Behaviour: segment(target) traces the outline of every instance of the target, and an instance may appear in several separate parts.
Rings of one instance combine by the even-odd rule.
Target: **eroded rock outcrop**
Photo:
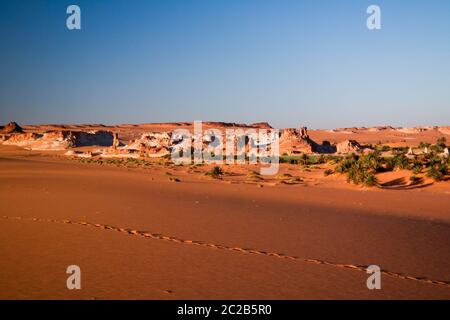
[[[355,140],[346,140],[336,144],[336,152],[340,154],[345,154],[350,153],[361,152],[362,148],[360,144]]]
[[[93,146],[111,146],[113,142],[113,136],[111,132],[107,131],[92,131],[88,132],[74,131],[49,131],[42,133],[29,132],[21,133],[16,132],[8,136],[3,143],[6,145],[16,145],[27,149],[36,150],[63,150],[74,147]]]
[[[244,151],[248,154],[250,150],[273,150],[271,144],[279,137],[279,155],[289,155],[318,153],[322,154],[360,152],[363,148],[354,140],[348,140],[335,144],[325,141],[320,144],[314,141],[309,135],[306,127],[282,129],[278,131],[271,130],[269,123],[256,123],[249,125],[242,125],[231,123],[219,123],[223,126],[217,131],[223,136],[215,136],[213,128],[205,128],[200,136],[193,136],[192,130],[188,131],[161,131],[143,133],[138,131],[131,135],[125,131],[116,129],[112,131],[96,130],[83,131],[75,129],[49,129],[46,125],[47,131],[39,132],[37,127],[26,126],[25,130],[30,132],[23,132],[22,128],[14,122],[0,128],[4,133],[0,134],[0,143],[5,144],[15,145],[34,150],[66,150],[72,148],[90,146],[96,146],[109,147],[99,149],[96,155],[108,157],[159,157],[168,155],[173,151],[181,150],[185,151],[190,147],[195,147],[196,141],[200,141],[204,150],[219,154],[217,150],[223,147],[223,155],[233,150],[226,150],[226,136],[223,128],[235,129],[236,135],[244,135],[244,137],[233,137],[235,155]],[[120,131],[122,140],[118,140]],[[126,146],[121,141],[125,142],[130,141]],[[244,144],[246,149],[241,149]],[[188,133],[189,137],[183,136]],[[77,153],[67,155],[78,155]]]
[[[172,143],[172,134],[169,132],[155,132],[151,133],[144,133],[140,138],[133,141],[128,145],[123,148],[126,152],[137,152],[143,156],[162,156],[166,155],[170,153],[170,147]]]
[[[280,131],[280,154],[286,154],[290,155],[304,153],[313,153],[313,148],[312,144],[307,135],[307,132],[303,128],[299,130],[300,129],[289,128],[291,129],[284,129]]]
[[[15,122],[11,122],[6,125],[2,127],[0,127],[0,134],[7,134],[18,133],[22,133],[23,131],[23,129]]]
[[[310,138],[306,127],[302,127],[299,129],[285,129],[281,131],[280,140],[280,154],[284,154],[293,155],[303,153],[321,153],[330,154],[336,152],[336,147],[332,145],[327,141],[325,141],[321,145]]]

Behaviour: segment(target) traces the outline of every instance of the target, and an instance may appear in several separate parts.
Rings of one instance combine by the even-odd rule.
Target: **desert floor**
[[[57,153],[49,154],[22,150],[16,147],[0,146],[0,299],[104,299],[108,298],[127,299],[395,299],[450,298],[450,190],[448,182],[417,188],[367,189],[349,185],[340,177],[328,177],[312,172],[299,172],[298,167],[286,165],[281,170],[304,178],[302,183],[284,184],[275,178],[269,181],[247,181],[246,172],[255,168],[227,167],[229,174],[223,179],[213,179],[183,167],[155,164],[146,168],[119,167],[86,163],[64,158]],[[367,290],[365,266],[376,264],[383,269],[381,290]],[[67,290],[66,285],[66,267],[77,264],[81,269],[81,290]]]

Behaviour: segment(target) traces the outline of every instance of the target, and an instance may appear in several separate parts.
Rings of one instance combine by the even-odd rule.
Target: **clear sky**
[[[450,125],[450,1],[446,0],[291,0],[119,0],[24,1],[0,0],[0,122],[16,121],[20,123],[137,123],[202,120],[207,121],[255,122],[268,121],[276,127],[296,127],[302,124],[312,128],[326,128],[390,124],[398,126],[433,125]],[[382,30],[371,31],[366,28],[366,9],[371,3],[381,6]],[[66,27],[66,7],[75,3],[81,7],[81,30],[69,31]]]

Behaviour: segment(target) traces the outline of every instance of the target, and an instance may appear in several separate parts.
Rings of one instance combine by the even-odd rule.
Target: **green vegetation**
[[[209,171],[204,174],[207,176],[211,176],[212,178],[216,178],[216,179],[221,177],[224,173],[223,171],[220,167],[216,166]]]
[[[431,145],[430,143],[420,142],[419,144],[419,148],[423,149],[426,148],[430,147]]]
[[[449,163],[448,159],[444,159],[439,157],[434,157],[429,160],[428,165],[428,169],[426,173],[427,176],[435,180],[436,181],[442,181],[448,173],[448,167]]]
[[[152,163],[144,159],[128,158],[109,158],[95,157],[93,158],[76,158],[79,162],[84,163],[88,163],[102,165],[113,165],[117,166],[136,167],[147,167],[151,165]]]
[[[400,153],[393,156],[393,157],[388,159],[387,163],[388,163],[389,168],[392,168],[392,170],[396,168],[401,169],[408,169],[409,167],[409,165],[410,159],[402,153]]]
[[[411,171],[415,174],[420,174],[422,172],[423,164],[419,161],[415,159],[412,164],[410,170],[411,168]]]
[[[348,182],[352,182],[357,185],[362,185],[371,187],[377,185],[377,179],[375,173],[382,171],[382,163],[381,158],[377,152],[371,154],[359,156],[354,154],[346,157],[343,161],[336,166],[335,172],[347,175]]]
[[[425,168],[427,176],[437,181],[443,181],[449,173],[448,167],[450,164],[450,158],[441,156],[432,152],[433,153],[418,156],[410,157],[398,152],[394,155],[390,157],[381,157],[378,151],[367,155],[350,155],[342,159],[336,166],[334,172],[348,175],[347,176],[348,181],[358,185],[373,186],[377,184],[376,173],[390,171],[397,169],[411,170],[414,174],[410,179],[412,183],[417,183],[423,180],[415,175],[420,174]],[[325,175],[331,174],[331,171],[326,171]]]
[[[281,183],[291,185],[297,184],[303,182],[303,180],[299,177],[293,177],[290,179],[281,181]]]
[[[336,163],[341,160],[342,156],[330,155],[323,155],[325,154],[317,155],[308,155],[304,153],[295,157],[294,155],[290,156],[286,155],[280,156],[280,163],[295,164],[299,164],[305,166],[315,165],[327,163]]]
[[[375,174],[380,166],[379,165],[378,159],[371,155],[361,156],[362,157],[355,156],[351,156],[344,160],[341,164],[336,167],[336,172],[344,173],[347,174],[347,181],[352,182],[357,185],[361,184],[365,186],[373,186],[377,184],[377,180]]]
[[[295,156],[282,155],[279,159],[280,163],[297,164],[299,164],[299,156]]]
[[[429,151],[425,154],[413,155],[406,155],[408,147],[400,147],[390,148],[389,146],[377,145],[374,152],[362,155],[354,154],[345,156],[335,155],[314,155],[302,154],[289,156],[285,155],[280,157],[280,162],[300,166],[302,171],[309,172],[313,169],[317,169],[322,164],[327,164],[328,168],[323,171],[324,177],[337,173],[346,175],[348,181],[357,185],[374,186],[378,184],[376,174],[396,170],[410,170],[412,174],[409,181],[414,184],[421,183],[424,175],[436,181],[445,181],[449,175],[450,157],[441,155],[447,143],[445,137],[441,137],[432,145],[422,141],[418,147],[427,147]],[[135,168],[146,168],[150,166],[164,165],[168,171],[174,165],[166,158],[151,159],[139,158],[104,158],[95,156],[88,158],[71,158],[77,161],[90,164],[120,166]],[[219,179],[226,174],[219,166],[213,166],[204,175]],[[298,183],[302,179],[293,177],[289,172],[279,176],[283,183],[291,184]],[[255,181],[263,180],[258,172],[254,171],[247,174],[247,178]],[[200,173],[204,164],[191,164],[188,171]],[[174,177],[170,172],[165,172],[170,181],[179,182],[178,178]],[[389,149],[391,154],[382,154]]]
[[[410,180],[412,184],[417,184],[422,182],[424,180],[420,177],[415,176],[417,175],[412,175],[411,177],[410,175]]]
[[[262,180],[264,179],[260,176],[259,172],[253,171],[247,174],[247,178],[251,180]]]
[[[434,154],[438,153],[442,153],[447,146],[447,141],[445,137],[441,137],[436,140],[436,144],[432,145],[433,144],[421,142],[419,145],[419,148],[425,149],[423,148],[428,148],[430,152]]]
[[[391,147],[387,145],[377,145],[376,147],[375,145],[375,150],[381,152],[387,152],[391,150]]]
[[[171,176],[170,178],[169,176],[169,181],[174,182],[178,182],[182,181],[178,178]]]
[[[408,152],[409,148],[410,147],[393,147],[391,148],[391,152],[393,155],[397,155],[406,154]]]
[[[441,137],[437,139],[436,144],[438,146],[442,148],[445,148],[446,146],[446,142],[447,142],[445,137]]]

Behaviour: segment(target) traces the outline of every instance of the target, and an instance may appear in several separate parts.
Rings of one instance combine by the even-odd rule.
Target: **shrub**
[[[436,181],[442,181],[444,177],[442,173],[435,167],[430,167],[427,172],[426,175],[431,178],[435,180]]]
[[[380,168],[379,158],[377,154],[372,155],[368,155],[360,157],[354,155],[350,156],[345,159],[335,168],[335,172],[342,173],[347,173],[347,182],[352,182],[357,185],[361,184],[365,186],[373,186],[377,184],[377,179],[375,175],[376,170]]]
[[[223,172],[221,168],[217,166],[216,166],[212,169],[211,173],[214,175],[223,175]]]
[[[350,155],[346,157],[336,166],[335,171],[335,172],[343,174],[343,173],[347,173],[353,165],[357,162],[358,158],[358,156],[356,155]]]
[[[371,187],[376,185],[378,181],[376,177],[373,173],[366,173],[363,179],[362,183],[366,186]]]
[[[300,158],[300,162],[301,164],[306,165],[308,164],[308,155],[306,154],[302,154]]]
[[[324,155],[322,153],[317,159],[317,164],[322,164],[326,163],[326,159]]]
[[[408,152],[409,148],[407,147],[395,147],[391,148],[391,150],[394,155],[405,154]]]
[[[299,157],[297,156],[293,156],[283,155],[285,156],[280,156],[279,161],[280,163],[297,164],[298,164],[299,160]]]
[[[394,168],[407,169],[408,169],[409,165],[409,159],[403,154],[396,154],[391,160]]]
[[[422,149],[430,147],[431,144],[430,143],[420,142],[419,144],[419,148],[423,148]]]
[[[427,172],[427,176],[434,179],[436,181],[440,181],[444,180],[444,178],[448,173],[448,161],[445,159],[440,158],[436,156],[430,159],[428,164],[429,166]]]
[[[376,184],[377,180],[375,176],[372,172],[370,172],[359,163],[358,164],[354,166],[348,171],[347,176],[347,180],[348,182],[352,182],[357,185],[361,185],[360,184],[368,186],[372,186]]]
[[[341,156],[336,156],[332,155],[327,157],[327,164],[333,165],[338,163],[342,161],[343,159],[343,157]]]
[[[211,171],[205,173],[205,175],[210,176],[214,178],[218,178],[224,174],[221,168],[217,166],[216,166],[212,168]]]
[[[430,149],[433,155],[434,154],[440,153],[444,152],[445,146],[444,147],[441,145],[435,144],[437,145],[432,145],[430,148]]]
[[[420,163],[417,164],[416,162],[415,165],[414,163],[411,169],[414,174],[418,174],[422,172],[422,164]]]
[[[437,139],[436,144],[438,146],[442,148],[445,148],[446,146],[446,142],[447,142],[445,137],[441,137]]]
[[[253,171],[249,173],[248,172],[247,177],[248,179],[257,180],[262,180],[264,179],[260,176],[259,172],[255,171]]]
[[[382,152],[386,152],[391,150],[391,147],[387,145],[381,145],[383,146],[379,146],[377,149]]]
[[[363,163],[364,167],[374,170],[375,172],[379,172],[382,171],[382,160],[380,157],[378,152],[375,152],[364,156],[360,158]]]
[[[303,180],[299,177],[294,177],[288,180],[285,180],[281,181],[281,183],[290,185],[295,184],[297,184],[303,182]]]
[[[289,182],[292,183],[298,183],[303,182],[303,179],[299,177],[294,177],[290,179]]]
[[[328,169],[324,171],[324,175],[327,176],[331,175],[335,172],[333,170],[329,169]]]
[[[417,175],[412,175],[409,180],[414,184],[420,183],[422,180],[422,178],[420,177],[415,176]]]

